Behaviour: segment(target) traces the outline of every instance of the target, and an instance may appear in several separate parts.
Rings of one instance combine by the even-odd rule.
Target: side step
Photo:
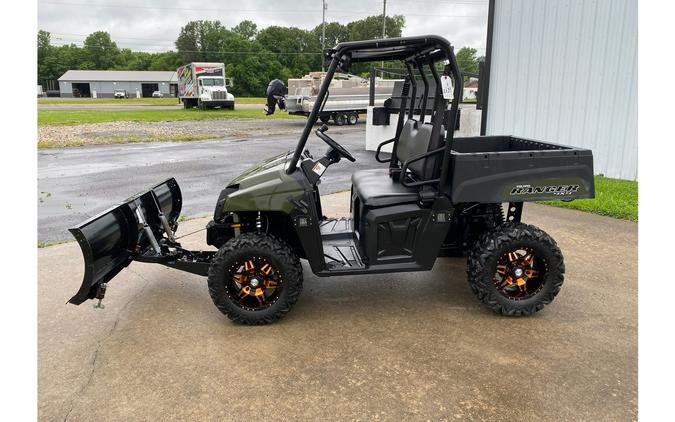
[[[362,260],[359,248],[359,243],[357,234],[353,229],[353,224],[351,219],[342,218],[340,219],[328,219],[321,222],[320,228],[321,232],[324,256],[327,271],[349,271],[365,269],[365,265]]]

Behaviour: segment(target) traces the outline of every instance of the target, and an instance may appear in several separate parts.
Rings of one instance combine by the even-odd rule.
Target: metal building
[[[177,96],[177,77],[175,71],[113,71],[91,70],[68,70],[58,80],[61,97],[85,97],[112,98],[115,90],[126,90],[130,98],[141,97],[151,97],[154,91],[160,91],[163,96]]]
[[[487,102],[483,110],[482,132],[488,134],[510,134],[593,149],[595,173],[617,178],[637,180],[637,99],[638,91],[637,76],[638,9],[637,0],[490,0],[486,62],[487,80]]]

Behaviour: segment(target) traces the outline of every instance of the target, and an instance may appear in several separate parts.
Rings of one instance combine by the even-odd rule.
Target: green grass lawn
[[[222,119],[236,118],[245,119],[289,119],[298,118],[305,119],[301,116],[292,116],[286,113],[276,113],[270,116],[265,116],[262,110],[250,109],[239,109],[231,110],[215,109],[211,110],[185,109],[150,110],[146,109],[132,110],[81,110],[38,110],[38,125],[75,125],[89,123],[95,123],[121,121],[142,121],[146,122],[163,121]]]
[[[544,201],[540,203],[548,205],[565,208],[569,208],[622,219],[634,221],[638,221],[638,182],[616,179],[607,178],[603,176],[595,176],[595,198],[576,200],[570,202],[554,201]]]
[[[236,97],[235,95],[235,105],[238,104],[265,104],[266,102],[266,98],[262,97]]]
[[[90,98],[46,98],[38,99],[38,104],[79,104],[97,104],[106,105],[110,104],[123,105],[174,105],[179,104],[178,98],[172,97],[166,97],[162,98],[133,98],[123,99],[101,98],[94,99]],[[262,97],[235,97],[235,104],[264,104],[267,100]]]

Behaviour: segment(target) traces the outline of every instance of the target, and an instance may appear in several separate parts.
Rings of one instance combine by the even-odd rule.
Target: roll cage
[[[382,145],[394,142],[390,165],[391,169],[398,167],[396,156],[396,146],[407,110],[408,118],[412,118],[416,109],[415,100],[418,87],[415,67],[420,75],[424,91],[419,121],[424,121],[427,101],[430,87],[424,67],[428,67],[435,84],[434,106],[431,114],[432,136],[439,136],[442,127],[454,129],[463,87],[462,76],[457,64],[452,45],[444,37],[434,36],[408,37],[345,42],[323,52],[324,60],[330,60],[328,68],[316,100],[286,171],[289,175],[296,170],[310,133],[318,118],[327,98],[330,83],[338,70],[348,72],[352,63],[384,61],[402,61],[407,71],[406,83],[413,90],[409,96],[401,98],[398,124],[395,137],[382,143],[378,149],[377,157],[380,162],[379,151]],[[444,146],[412,158],[401,164],[401,182],[407,186],[415,186],[438,184],[437,195],[445,191],[445,185],[451,162],[451,153],[455,131],[448,129],[445,135]],[[406,182],[405,175],[407,167],[413,162],[437,154],[442,154],[439,176],[432,179]],[[447,61],[443,74],[452,78],[454,87],[450,110],[446,113],[448,104],[443,98],[441,78],[436,67],[437,63]]]

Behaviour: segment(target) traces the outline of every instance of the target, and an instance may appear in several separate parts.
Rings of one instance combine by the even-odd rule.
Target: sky
[[[52,44],[58,45],[74,43],[80,46],[88,34],[100,30],[107,31],[120,48],[129,48],[135,51],[159,52],[175,49],[174,43],[183,25],[192,20],[219,20],[229,29],[245,19],[255,22],[259,29],[272,25],[293,26],[309,30],[322,22],[322,0],[291,0],[211,1],[155,0],[136,2],[129,0],[38,0],[38,28],[51,32]],[[387,15],[399,14],[406,17],[406,25],[403,31],[404,36],[427,34],[437,34],[445,37],[458,48],[468,46],[476,48],[479,56],[484,55],[487,27],[488,0],[386,0]],[[383,0],[327,0],[326,21],[343,23],[382,13]]]

